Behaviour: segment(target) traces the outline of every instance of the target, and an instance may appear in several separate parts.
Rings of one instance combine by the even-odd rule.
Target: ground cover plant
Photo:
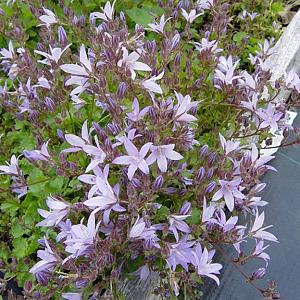
[[[223,245],[231,245],[236,250],[236,257],[232,262],[250,284],[266,299],[280,299],[274,281],[264,288],[258,288],[255,282],[265,276],[270,257],[265,251],[271,242],[279,242],[264,223],[267,201],[259,196],[266,184],[260,181],[265,172],[276,171],[269,164],[273,157],[260,155],[260,148],[272,148],[272,135],[279,130],[294,139],[288,144],[298,144],[298,130],[287,124],[289,105],[296,105],[300,88],[300,77],[292,70],[277,82],[271,81],[270,65],[265,61],[276,49],[274,45],[282,30],[277,18],[283,7],[280,1],[272,4],[264,2],[201,0],[197,2],[187,1],[165,1],[136,3],[132,1],[110,2],[77,1],[19,1],[2,5],[0,62],[3,75],[0,88],[1,138],[0,192],[1,202],[0,230],[1,238],[1,269],[4,273],[3,287],[14,277],[28,299],[124,299],[119,282],[138,276],[144,281],[155,273],[161,278],[154,293],[168,299],[198,299],[204,278],[211,278],[205,284],[218,284],[222,267],[215,252],[226,255]],[[242,266],[254,259],[261,261],[261,266],[250,274],[244,274]],[[293,90],[289,103],[278,103],[277,96],[282,89]],[[253,249],[245,252],[245,243]],[[262,29],[263,33],[257,36],[257,31]]]

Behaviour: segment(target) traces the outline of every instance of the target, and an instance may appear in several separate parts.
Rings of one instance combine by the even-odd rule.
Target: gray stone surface
[[[268,65],[272,66],[273,79],[280,78],[284,73],[284,72],[293,68],[297,71],[300,71],[300,9],[292,20],[288,27],[285,30],[283,34],[277,43],[278,47],[276,53],[270,57],[267,61]]]
[[[267,61],[267,66],[273,71],[272,80],[278,79],[284,75],[284,73],[294,69],[297,73],[300,72],[300,9],[290,23],[277,43],[278,47],[276,53],[271,56]],[[289,91],[281,91],[277,97],[277,101],[280,102],[285,101],[289,97],[290,93]]]
[[[276,168],[278,172],[270,173],[262,180],[268,184],[265,191],[261,196],[270,203],[265,211],[266,215],[265,224],[272,224],[275,226],[268,230],[275,234],[279,240],[281,244],[270,243],[271,245],[266,251],[271,257],[267,275],[259,284],[262,287],[266,286],[267,280],[272,279],[278,282],[278,289],[283,300],[300,300],[300,213],[300,149],[298,145],[293,147],[281,148],[277,153],[272,165]],[[253,287],[246,283],[239,273],[231,265],[225,264],[222,272],[221,285],[217,289],[212,282],[207,281],[208,285],[203,300],[261,300],[260,296]],[[250,275],[257,264],[253,262],[248,265],[244,266],[243,270]],[[300,127],[300,115],[299,113],[294,123],[296,127]],[[229,256],[234,253],[228,250]],[[224,256],[221,260],[225,261],[227,260]]]

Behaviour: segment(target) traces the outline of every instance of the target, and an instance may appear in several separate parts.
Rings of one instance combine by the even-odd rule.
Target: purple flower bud
[[[32,281],[28,280],[27,280],[24,285],[25,292],[26,291],[28,292],[31,291],[32,287]]]
[[[68,7],[64,6],[63,11],[65,16],[69,16],[70,12],[70,9]]]
[[[214,181],[212,181],[212,182],[208,184],[204,192],[205,194],[209,194],[210,193],[214,190],[216,186],[216,182]]]
[[[86,279],[80,279],[76,281],[75,284],[76,288],[78,288],[78,289],[86,287],[89,283],[90,282]]]
[[[188,214],[191,208],[191,204],[190,202],[186,202],[181,208],[179,214],[184,215]]]
[[[172,47],[171,45],[172,51],[175,47],[176,48],[180,41],[180,35],[178,32],[177,35],[176,33],[172,39]]]
[[[211,165],[215,162],[216,158],[216,153],[212,152],[212,154],[211,152],[208,158],[208,164]]]
[[[204,157],[205,156],[207,155],[209,150],[209,146],[208,145],[204,145],[200,150],[200,156]]]
[[[51,277],[51,272],[48,270],[45,269],[37,273],[36,274],[36,278],[39,283],[43,286],[47,286],[49,281]]]
[[[135,31],[137,34],[141,34],[145,31],[144,30],[143,26],[142,26],[138,24],[136,24],[135,27]]]
[[[201,182],[203,180],[205,173],[205,169],[202,165],[202,167],[200,167],[198,171],[196,176],[198,181]]]
[[[249,168],[251,166],[252,162],[250,153],[246,152],[243,156],[242,160],[241,162],[244,167]]]
[[[126,89],[126,84],[125,82],[121,82],[118,87],[117,93],[117,97],[120,99],[123,99],[125,95]]]
[[[184,188],[179,191],[179,196],[183,196],[187,193],[187,189]]]
[[[177,189],[174,187],[170,187],[166,188],[166,193],[169,194],[173,194],[177,192]]]
[[[142,187],[142,183],[139,179],[135,178],[132,178],[131,183],[130,181],[131,185],[135,188],[139,188]]]
[[[178,18],[178,11],[176,10],[174,10],[172,14],[172,19],[176,21]]]
[[[61,129],[57,129],[57,133],[56,133],[58,138],[63,141],[65,141],[65,136],[62,130]]]
[[[266,272],[266,269],[264,268],[260,268],[258,269],[254,272],[252,273],[251,278],[252,280],[261,279],[265,276]]]
[[[54,112],[55,112],[56,106],[54,102],[51,98],[47,97],[45,97],[45,101],[44,101],[46,106],[49,111]]]
[[[155,180],[153,184],[153,188],[156,190],[158,190],[162,188],[164,181],[164,180],[162,175],[159,175]]]
[[[174,64],[175,66],[179,66],[181,61],[181,57],[180,53],[177,53],[174,60]]]
[[[0,8],[0,15],[5,16],[5,14],[4,10]]]
[[[79,19],[79,23],[81,27],[82,25],[82,28],[85,24],[86,19],[84,15],[81,15]]]
[[[78,20],[77,16],[74,15],[71,22],[72,22],[73,25],[76,26],[78,22]]]
[[[213,177],[214,173],[215,170],[213,168],[209,168],[206,174],[206,179],[209,180]]]
[[[29,118],[31,122],[34,122],[38,119],[39,115],[37,111],[31,111]]]
[[[156,110],[152,105],[149,109],[148,113],[154,124],[155,122],[156,124],[157,119],[157,115]]]
[[[126,21],[126,19],[125,15],[123,11],[121,11],[120,14],[120,20],[124,22]]]
[[[41,299],[41,295],[39,291],[35,291],[32,296],[33,296],[34,299]]]
[[[108,32],[109,31],[109,27],[107,23],[105,22],[104,21],[101,25],[102,29],[104,32]],[[108,44],[110,41],[111,40],[107,40]]]
[[[67,35],[63,27],[61,26],[59,26],[58,29],[58,37],[59,41],[63,47],[66,47],[68,43],[68,40]]]

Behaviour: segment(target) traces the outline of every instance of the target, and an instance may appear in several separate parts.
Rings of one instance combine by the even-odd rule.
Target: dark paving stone
[[[281,148],[276,154],[276,157],[271,164],[278,170],[278,173],[270,173],[262,180],[268,184],[262,196],[269,204],[265,210],[266,217],[265,222],[266,225],[272,224],[275,226],[269,230],[278,237],[280,244],[270,243],[270,247],[266,251],[271,257],[271,261],[268,267],[268,272],[265,278],[260,281],[262,288],[267,282],[267,280],[272,279],[278,283],[278,289],[283,300],[300,300],[300,146],[294,147]],[[206,291],[203,299],[208,300],[260,300],[261,297],[254,288],[247,284],[238,272],[233,266],[227,264],[227,266],[223,271],[220,288],[218,288],[212,283]],[[255,266],[254,262],[243,268],[246,273],[251,273]],[[300,128],[300,113],[293,124]]]

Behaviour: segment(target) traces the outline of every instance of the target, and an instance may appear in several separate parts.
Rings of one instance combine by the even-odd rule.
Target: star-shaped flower
[[[158,167],[162,173],[167,171],[167,159],[172,160],[180,160],[184,157],[182,155],[175,151],[174,150],[175,144],[168,144],[170,145],[152,146],[150,148],[151,152],[152,152],[147,159],[146,162],[150,165],[157,161]]]
[[[124,47],[122,47],[123,54],[123,58],[122,59],[118,61],[117,65],[120,67],[122,67],[122,65],[125,65],[126,69],[127,67],[131,73],[131,77],[133,81],[136,77],[136,70],[139,71],[151,71],[151,68],[146,64],[138,61],[139,57],[140,59],[140,54],[136,52],[135,51],[129,54],[127,49]]]
[[[145,157],[147,154],[152,143],[147,143],[141,147],[140,152],[133,143],[127,138],[124,141],[124,145],[128,155],[121,156],[113,160],[113,163],[116,164],[125,165],[129,165],[127,174],[130,181],[133,177],[135,173],[138,169],[142,171],[145,174],[149,174],[149,169],[148,164],[145,159]]]

